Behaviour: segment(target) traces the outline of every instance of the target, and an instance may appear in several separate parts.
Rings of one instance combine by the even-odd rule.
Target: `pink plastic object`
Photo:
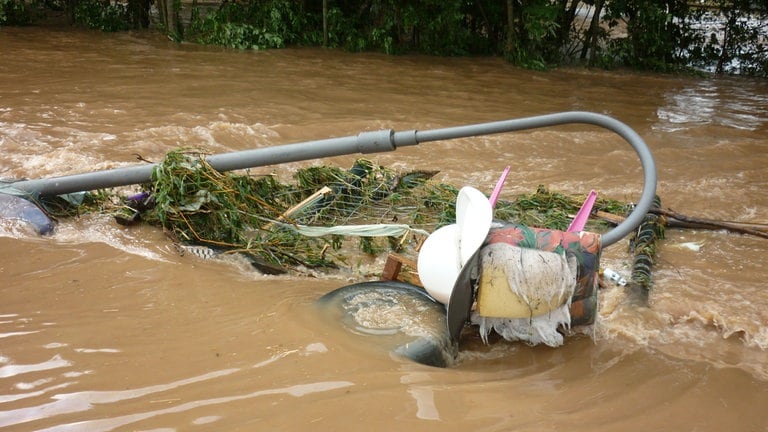
[[[492,208],[494,208],[499,196],[502,189],[507,176],[510,170],[510,166],[507,166],[501,175],[489,199]]]
[[[596,200],[597,194],[594,190],[592,190],[577,213],[574,219],[571,223],[567,230],[569,232],[578,232],[583,231],[592,209]]]

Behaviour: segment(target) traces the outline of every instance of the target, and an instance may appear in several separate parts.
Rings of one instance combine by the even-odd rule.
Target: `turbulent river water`
[[[601,290],[598,322],[590,332],[569,337],[560,349],[505,342],[466,345],[453,368],[440,369],[409,362],[358,338],[314,312],[313,301],[335,288],[363,278],[352,272],[320,277],[260,275],[240,265],[181,256],[162,232],[152,227],[120,227],[108,216],[89,215],[61,221],[52,235],[40,237],[18,221],[0,220],[0,429],[16,431],[351,430],[531,431],[570,430],[768,431],[768,279],[766,239],[720,231],[668,229],[659,250],[649,308],[633,306],[619,286]],[[103,34],[55,28],[0,28],[0,178],[41,178],[137,164],[136,155],[155,161],[177,147],[198,147],[217,153],[382,130],[428,129],[575,110],[604,113],[630,125],[649,144],[658,165],[658,193],[664,206],[690,216],[755,223],[768,223],[768,82],[733,78],[698,78],[584,70],[528,71],[515,68],[498,59],[389,56],[309,49],[244,52],[173,43],[154,33]],[[594,188],[603,196],[632,202],[641,192],[641,167],[631,148],[614,134],[591,126],[569,126],[424,144],[368,157],[380,164],[401,169],[437,169],[441,180],[490,192],[504,165],[513,166],[502,198],[535,190],[539,183],[566,193],[583,194]],[[602,264],[626,274],[632,262],[624,240],[603,250]],[[357,155],[253,169],[255,173],[290,174],[295,168],[319,163],[349,167]]]

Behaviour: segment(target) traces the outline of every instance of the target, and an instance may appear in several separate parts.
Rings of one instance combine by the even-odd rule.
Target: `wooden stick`
[[[288,218],[293,214],[301,210],[308,205],[316,201],[320,197],[332,192],[331,188],[325,186],[314,193],[299,203],[288,209],[279,216],[275,221],[283,221]],[[261,229],[267,230],[271,228],[274,224],[274,222],[270,222]]]
[[[648,212],[661,215],[666,218],[666,226],[670,228],[689,228],[693,229],[724,230],[737,233],[753,235],[764,238],[768,238],[768,224],[748,223],[744,223],[729,221],[720,221],[686,216],[668,209],[652,208]],[[597,211],[594,216],[612,223],[617,224],[623,221],[625,217],[602,211]]]
[[[593,213],[595,217],[613,224],[617,225],[624,221],[625,217],[611,213],[599,210],[598,210]]]
[[[718,221],[709,219],[697,218],[680,214],[670,209],[651,208],[649,212],[661,215],[667,218],[669,223],[674,221],[679,227],[705,229],[721,229],[768,238],[768,225],[763,224],[732,222],[734,221]],[[668,222],[668,226],[671,226]]]

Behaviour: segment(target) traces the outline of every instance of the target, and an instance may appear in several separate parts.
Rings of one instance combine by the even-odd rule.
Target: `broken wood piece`
[[[648,212],[661,215],[667,218],[667,226],[674,226],[686,228],[709,229],[723,229],[735,232],[768,238],[768,225],[764,224],[746,223],[727,221],[722,221],[686,216],[669,209],[651,208]]]
[[[383,270],[380,279],[392,281],[397,280],[419,286],[423,286],[418,276],[417,268],[417,264],[414,260],[398,254],[390,253],[388,256]],[[404,272],[403,266],[410,270],[405,271]]]
[[[280,222],[285,220],[289,218],[294,214],[304,209],[310,205],[315,203],[318,199],[323,197],[332,191],[329,187],[325,186],[319,190],[314,193],[299,203],[288,209],[279,216],[275,221],[276,222]],[[263,227],[263,229],[267,230],[271,228],[274,224],[272,221]]]
[[[666,221],[665,225],[670,228],[708,229],[709,230],[725,230],[738,233],[752,235],[764,238],[768,238],[768,224],[746,223],[727,221],[719,221],[708,219],[689,217],[673,211],[656,208],[650,208],[649,213],[658,214],[665,217]],[[621,223],[625,217],[602,211],[596,211],[595,216],[610,223],[617,224]]]

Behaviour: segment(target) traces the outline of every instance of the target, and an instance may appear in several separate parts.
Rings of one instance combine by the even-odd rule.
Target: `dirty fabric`
[[[471,321],[479,327],[481,336],[485,341],[492,330],[508,340],[521,340],[534,345],[542,343],[551,346],[560,346],[563,341],[562,335],[558,330],[572,326],[593,324],[597,314],[598,269],[601,248],[599,234],[584,232],[577,233],[535,228],[512,224],[492,228],[483,247],[481,267],[485,271],[497,271],[501,265],[508,279],[509,287],[529,305],[531,314],[526,317],[484,317],[473,311]],[[543,299],[563,299],[561,306],[537,315],[538,308]],[[531,284],[540,284],[531,289]],[[564,292],[568,294],[568,298],[563,297]]]

